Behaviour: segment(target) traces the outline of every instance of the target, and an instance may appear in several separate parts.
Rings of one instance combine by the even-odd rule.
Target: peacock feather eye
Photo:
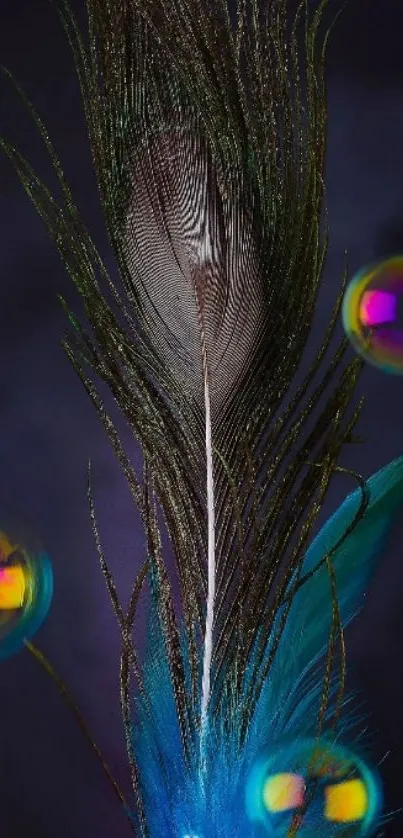
[[[380,787],[376,774],[359,758],[347,749],[331,742],[307,739],[296,743],[287,743],[273,754],[263,755],[257,760],[250,773],[246,788],[246,811],[250,820],[265,829],[266,834],[272,836],[285,836],[293,823],[298,819],[298,834],[303,838],[309,838],[320,830],[320,836],[335,838],[346,834],[347,827],[350,835],[369,835],[376,824],[381,802]]]

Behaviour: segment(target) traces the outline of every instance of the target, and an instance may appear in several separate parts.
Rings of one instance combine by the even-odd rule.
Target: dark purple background
[[[53,557],[56,587],[52,611],[36,639],[65,678],[117,776],[125,782],[125,759],[118,705],[118,635],[93,545],[85,493],[87,458],[91,455],[102,533],[109,558],[124,592],[144,556],[144,543],[125,488],[91,406],[59,346],[66,321],[55,296],[60,291],[75,299],[56,253],[7,160],[0,157],[0,502],[32,524]],[[337,290],[344,248],[349,248],[351,272],[376,257],[403,250],[403,8],[400,0],[351,0],[332,37],[329,77],[329,145],[327,179],[331,232],[331,244],[324,291],[318,311],[318,326],[324,325]],[[91,752],[54,687],[26,651],[0,666],[0,838],[126,838],[131,832]],[[86,139],[72,60],[53,7],[44,0],[0,0],[0,60],[15,73],[48,125],[80,206],[104,255],[108,253]],[[389,807],[403,806],[403,658],[402,651],[403,619],[402,521],[395,526],[362,615],[348,633],[350,683],[363,689],[371,715],[376,760],[391,751],[382,767]],[[360,428],[367,442],[346,455],[344,464],[357,467],[366,476],[403,451],[403,380],[367,369],[362,380],[368,403]],[[30,119],[6,82],[0,82],[0,132],[15,142],[52,185],[50,166]],[[328,501],[328,512],[352,488],[341,479]],[[401,836],[403,820],[386,829],[387,836]],[[73,5],[82,14],[83,3],[76,0]]]

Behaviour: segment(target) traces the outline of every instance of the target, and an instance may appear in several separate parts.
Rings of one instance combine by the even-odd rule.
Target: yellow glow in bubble
[[[368,810],[368,793],[365,785],[361,779],[353,779],[336,785],[328,786],[325,790],[325,817],[330,821],[344,823],[360,820],[364,818]]]
[[[267,810],[274,813],[294,809],[303,805],[305,788],[304,780],[299,774],[285,773],[280,773],[268,778],[265,783],[263,790],[263,799]]]
[[[0,610],[11,610],[23,607],[26,584],[24,572],[21,566],[12,566],[5,568],[0,568]]]

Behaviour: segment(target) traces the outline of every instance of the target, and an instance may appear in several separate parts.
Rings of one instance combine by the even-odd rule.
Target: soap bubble
[[[302,838],[315,838],[319,835],[325,838],[338,838],[346,835],[346,828],[349,836],[371,834],[378,821],[382,799],[378,776],[358,757],[348,749],[325,739],[303,739],[295,742],[291,741],[260,756],[256,761],[249,775],[246,787],[246,810],[251,821],[260,825],[259,835],[265,833],[272,838],[280,838],[292,832],[292,827],[298,823],[298,835]]]
[[[355,350],[366,360],[384,371],[397,374],[403,374],[403,256],[396,256],[366,268],[357,273],[348,286],[343,302],[342,315],[344,329]]]
[[[53,594],[53,575],[49,557],[37,541],[34,535],[19,524],[5,522],[0,519],[0,659],[7,658],[24,646],[24,641],[33,636],[47,615]]]

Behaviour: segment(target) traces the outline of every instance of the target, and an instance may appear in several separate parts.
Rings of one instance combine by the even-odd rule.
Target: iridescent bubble
[[[53,594],[53,575],[49,557],[33,535],[20,525],[0,523],[0,659],[5,659],[24,646],[24,641],[33,636],[47,615]]]
[[[253,823],[260,824],[259,836],[264,830],[270,838],[280,838],[293,833],[293,827],[298,826],[297,834],[303,838],[328,837],[370,835],[377,825],[382,799],[378,777],[363,761],[346,748],[327,740],[303,739],[299,741],[286,743],[281,747],[257,759],[247,781],[245,802],[248,816]]]
[[[403,374],[403,256],[396,256],[370,267],[365,268],[358,273],[349,284],[343,301],[342,316],[344,329],[355,350],[369,362],[387,372],[399,374]]]

